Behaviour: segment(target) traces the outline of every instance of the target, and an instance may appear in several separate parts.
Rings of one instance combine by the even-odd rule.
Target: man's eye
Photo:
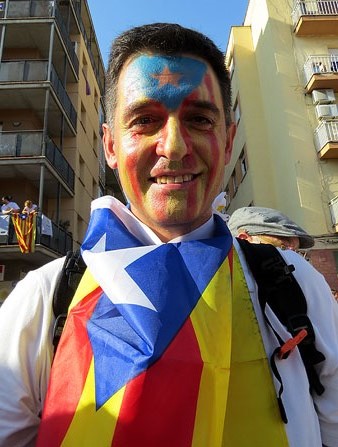
[[[207,130],[211,129],[214,125],[214,121],[210,118],[202,115],[195,115],[188,118],[188,122],[194,127],[201,130]]]
[[[132,124],[135,125],[146,125],[151,123],[155,121],[154,120],[152,117],[148,116],[141,116],[143,117],[139,117],[134,120],[133,120]]]

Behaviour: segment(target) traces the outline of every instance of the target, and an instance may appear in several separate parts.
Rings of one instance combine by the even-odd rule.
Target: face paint
[[[118,166],[122,185],[130,201],[132,211],[137,217],[151,228],[164,240],[189,232],[201,225],[210,217],[212,201],[219,192],[225,164],[226,130],[222,99],[217,79],[210,66],[197,58],[186,56],[181,57],[142,54],[126,63],[119,77],[112,143],[113,162],[112,167]]]
[[[133,87],[137,89],[141,92],[148,98],[164,104],[170,110],[175,110],[188,95],[200,85],[207,68],[206,64],[196,59],[184,57],[158,56],[157,55],[151,56],[142,55],[136,59],[131,63],[130,70],[134,72],[135,80]]]

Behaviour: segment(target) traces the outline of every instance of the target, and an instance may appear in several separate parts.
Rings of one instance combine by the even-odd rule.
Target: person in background
[[[37,211],[37,205],[35,204],[30,200],[26,200],[24,203],[24,207],[21,212],[23,214],[28,214],[26,215],[35,214]]]
[[[310,264],[289,249],[283,252],[286,261],[295,265],[294,274],[307,299],[308,313],[314,327],[320,350],[327,358],[315,367],[325,391],[323,395],[310,394],[308,377],[297,347],[286,359],[276,360],[283,383],[283,403],[289,422],[284,425],[276,398],[279,388],[269,367],[269,358],[279,345],[275,334],[266,323],[259,304],[256,285],[238,244],[233,239],[220,213],[213,214],[212,203],[221,190],[225,166],[230,160],[235,128],[231,118],[230,80],[222,52],[204,35],[176,24],[157,23],[134,28],[123,33],[113,42],[107,72],[105,97],[107,122],[103,124],[103,142],[107,163],[111,169],[118,169],[122,187],[129,202],[128,208],[113,197],[105,196],[93,201],[88,229],[81,247],[82,256],[87,267],[69,309],[67,320],[55,356],[52,342],[55,317],[52,311],[54,294],[65,260],[58,259],[26,275],[6,300],[0,310],[0,446],[31,447],[94,447],[112,446],[145,447],[245,447],[254,446],[293,447],[338,447],[338,315],[328,286]],[[287,341],[291,336],[275,315],[274,331]]]
[[[314,244],[314,238],[293,221],[287,216],[281,212],[275,209],[264,207],[259,207],[254,206],[250,207],[242,207],[233,212],[228,221],[228,226],[234,237],[247,240],[248,242],[255,243],[271,244],[284,250],[289,249],[296,251],[300,249],[306,249],[311,248]]]
[[[20,208],[18,204],[13,201],[12,196],[8,195],[2,197],[2,201],[3,205],[1,206],[1,210],[2,214],[9,214],[18,213],[20,212]]]
[[[331,289],[332,295],[336,302],[338,302],[338,291],[335,289]]]

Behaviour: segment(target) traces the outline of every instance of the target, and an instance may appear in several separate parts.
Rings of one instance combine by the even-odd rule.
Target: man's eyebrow
[[[129,116],[139,112],[147,108],[148,107],[159,107],[162,105],[158,102],[153,100],[145,99],[143,100],[139,100],[128,105],[124,108],[123,115],[125,116]]]
[[[203,100],[187,100],[186,103],[186,105],[196,107],[194,108],[206,109],[218,115],[220,114],[220,111],[218,107],[213,103],[209,101]]]

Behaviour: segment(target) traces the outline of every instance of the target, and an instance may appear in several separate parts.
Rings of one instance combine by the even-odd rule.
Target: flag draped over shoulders
[[[232,239],[222,219],[215,215],[215,236],[204,240],[143,246],[110,209],[95,209],[83,246],[83,256],[88,267],[71,305],[66,325],[53,365],[37,446],[107,446],[216,447],[223,447],[223,429],[225,421],[231,359],[232,268],[233,264]],[[259,357],[265,351],[260,345]]]

